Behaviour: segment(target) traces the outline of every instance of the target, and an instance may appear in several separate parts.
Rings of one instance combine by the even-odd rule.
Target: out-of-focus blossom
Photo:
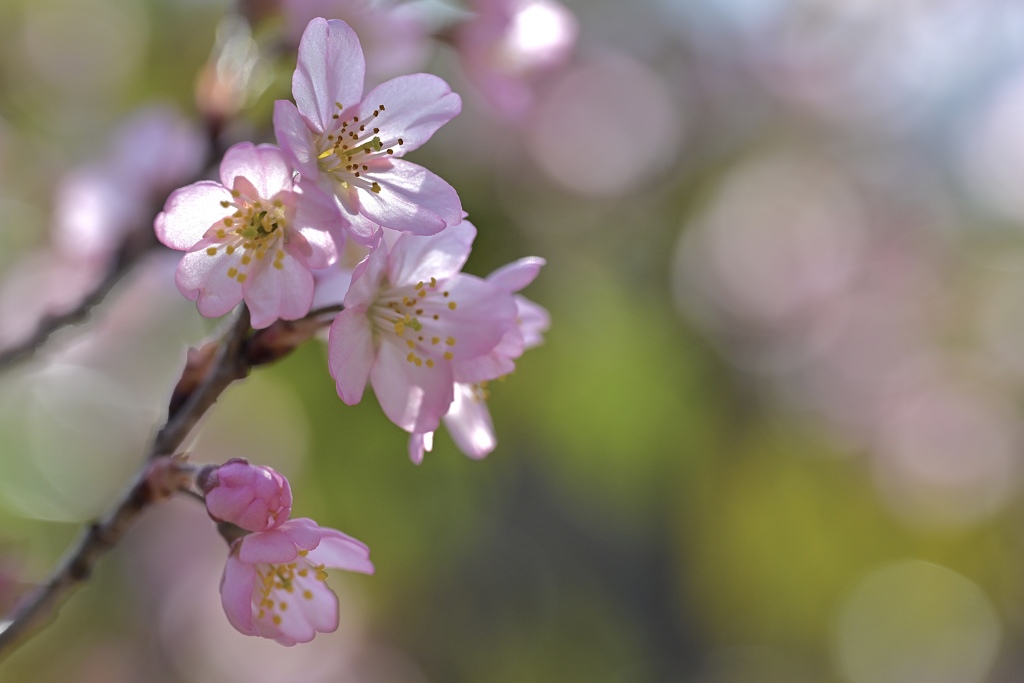
[[[463,211],[457,194],[448,183],[424,168],[398,158],[424,144],[435,131],[461,111],[461,100],[441,78],[427,74],[408,75],[389,80],[363,96],[365,63],[358,37],[344,21],[318,18],[310,22],[300,42],[297,67],[293,76],[293,94],[297,104],[278,100],[274,112],[274,131],[285,155],[304,178],[315,180],[326,196],[333,197],[351,235],[362,244],[370,244],[379,226],[425,236],[461,222]]]
[[[236,15],[228,14],[218,26],[216,40],[209,59],[197,76],[195,89],[197,106],[206,119],[220,122],[227,121],[237,115],[242,108],[265,90],[272,80],[267,60],[261,58],[258,45],[252,36],[249,23]]]
[[[268,145],[255,146],[250,143],[240,143],[228,150],[221,164],[221,182],[202,181],[175,191],[154,223],[158,238],[167,246],[187,252],[178,267],[175,281],[182,294],[197,303],[200,314],[209,317],[222,316],[244,299],[251,311],[253,328],[265,328],[277,319],[294,320],[308,314],[313,296],[313,279],[310,268],[325,268],[337,258],[335,240],[328,231],[337,214],[318,192],[305,192],[301,184],[293,181],[293,170],[278,148]]]
[[[210,515],[216,520],[230,523],[252,532],[267,531],[278,527],[286,521],[291,513],[292,495],[288,480],[270,467],[252,465],[246,459],[234,458],[208,473],[200,485],[205,494],[206,507]]]
[[[412,3],[396,3],[373,0],[281,0],[281,11],[284,15],[286,35],[290,42],[297,45],[308,23],[318,17],[344,20],[359,37],[366,59],[366,82],[372,86],[394,77],[422,67],[427,58],[430,45],[426,17],[421,8]]]
[[[531,155],[546,176],[559,185],[585,195],[615,197],[635,191],[673,160],[684,131],[683,118],[663,78],[648,66],[626,57],[607,56],[562,71],[544,92],[526,130],[526,141]],[[621,148],[612,142],[622,135]]]
[[[319,632],[331,632],[338,628],[338,599],[326,584],[326,568],[339,568],[367,574],[374,573],[367,546],[337,530],[318,526],[313,520],[301,518],[290,520],[271,530],[246,535],[232,544],[221,584],[222,603],[230,623],[243,634],[272,639],[284,645],[308,642]]]
[[[371,382],[381,407],[392,422],[411,433],[434,432],[453,400],[456,377],[453,362],[471,360],[489,354],[516,325],[516,306],[511,293],[494,284],[459,272],[468,255],[477,230],[465,220],[432,237],[402,235],[381,244],[356,269],[342,310],[331,327],[329,342],[329,367],[341,399],[350,405],[360,402],[367,381]]]
[[[526,350],[541,344],[543,332],[550,326],[550,317],[545,309],[522,296],[514,295],[517,312],[515,327],[511,328],[492,351],[477,358],[453,362],[455,381],[453,401],[442,420],[457,447],[470,458],[480,459],[492,452],[496,445],[493,425],[486,401],[489,394],[487,383],[511,373],[515,367],[514,361]],[[536,257],[527,257],[498,269],[486,278],[488,282],[511,294],[520,291],[534,280],[546,261]],[[424,452],[432,449],[433,433],[412,433],[409,442],[409,457],[417,464],[422,462]]]
[[[153,210],[175,186],[195,176],[201,168],[206,154],[206,142],[198,129],[171,107],[154,106],[140,110],[122,124],[112,142],[112,150],[105,158],[73,171],[61,182],[55,202],[53,239],[57,250],[77,258],[104,258],[117,248],[129,232],[146,230]]]
[[[465,73],[498,112],[512,120],[519,121],[532,110],[535,99],[534,90],[540,80],[567,61],[576,42],[578,27],[576,18],[567,8],[554,0],[477,0],[470,5],[475,15],[460,26],[454,38]]]

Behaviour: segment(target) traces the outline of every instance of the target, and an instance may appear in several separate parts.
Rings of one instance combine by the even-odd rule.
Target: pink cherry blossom
[[[499,113],[514,121],[522,120],[533,108],[535,97],[534,90],[543,77],[567,61],[575,44],[578,30],[576,17],[557,0],[476,0],[470,3],[475,15],[460,27],[454,38],[467,77]]]
[[[391,421],[412,434],[434,431],[454,398],[455,362],[477,358],[491,352],[515,325],[516,307],[512,295],[495,284],[459,272],[469,253],[477,230],[466,221],[430,237],[386,234],[382,244],[357,266],[344,302],[346,308],[334,319],[329,338],[329,366],[341,399],[350,405],[360,402],[367,380],[371,383],[381,407]]]
[[[323,268],[335,261],[340,233],[332,237],[327,229],[337,225],[335,209],[316,192],[308,192],[293,180],[293,169],[277,147],[242,142],[227,150],[220,168],[221,182],[201,181],[173,192],[155,222],[156,235],[166,246],[186,252],[177,269],[176,284],[184,296],[197,302],[199,313],[210,318],[224,315],[244,299],[251,312],[253,328],[264,328],[278,319],[299,319],[309,312],[313,295],[311,268]]]
[[[507,331],[498,344],[487,354],[477,357],[453,362],[454,386],[452,403],[442,419],[456,446],[466,455],[480,460],[494,450],[496,443],[492,420],[485,401],[489,397],[488,382],[508,374],[515,369],[515,361],[526,350],[540,344],[551,321],[546,310],[523,296],[514,295],[517,310],[516,325]],[[527,257],[500,268],[487,277],[488,282],[511,294],[523,289],[535,279],[545,261],[537,257]],[[409,440],[409,456],[417,465],[422,461],[424,452],[432,449],[433,433],[412,433]]]
[[[268,638],[287,646],[311,641],[318,632],[331,632],[337,629],[339,621],[337,597],[326,584],[326,568],[337,568],[368,574],[374,573],[367,546],[335,529],[320,527],[312,519],[300,518],[290,520],[273,529],[244,536],[232,544],[220,587],[222,603],[229,622],[243,634]]]
[[[363,96],[365,64],[360,42],[353,30],[343,21],[318,18],[309,23],[300,42],[297,67],[293,75],[293,93],[296,103],[277,101],[274,109],[274,129],[282,150],[303,177],[313,180],[326,195],[333,198],[351,235],[362,244],[370,244],[379,226],[420,235],[431,235],[462,220],[461,203],[455,190],[437,175],[400,157],[424,144],[435,131],[461,111],[461,100],[441,78],[427,74],[405,75],[383,83]]]
[[[290,486],[286,478],[270,467],[253,465],[243,458],[234,458],[203,476],[200,486],[204,492],[208,512],[215,520],[233,524],[249,531],[258,532],[266,531],[279,527],[287,520],[291,513],[292,497]]]

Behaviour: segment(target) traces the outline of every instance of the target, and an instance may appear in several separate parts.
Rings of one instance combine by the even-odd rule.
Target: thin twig
[[[32,356],[56,332],[65,327],[83,322],[95,306],[99,304],[122,278],[126,275],[145,253],[157,245],[155,239],[139,239],[138,235],[133,233],[127,236],[114,255],[103,278],[82,300],[74,309],[61,314],[44,316],[30,336],[24,340],[0,350],[0,370]]]

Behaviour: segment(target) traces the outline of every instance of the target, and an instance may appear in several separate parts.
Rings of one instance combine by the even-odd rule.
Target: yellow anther
[[[240,283],[244,283],[247,279],[247,275],[244,273],[239,273],[237,277],[237,281]]]
[[[372,183],[370,190],[375,193],[380,193],[381,191],[381,187],[378,182],[376,182],[376,181]]]
[[[234,225],[234,221],[231,217],[227,217],[223,219],[223,222],[225,226],[230,228]]]
[[[313,593],[309,590],[308,589],[303,592],[303,597],[308,600],[312,600],[313,598]]]
[[[426,360],[426,364],[428,368],[432,368],[436,365],[435,364],[434,360],[429,358]]]
[[[431,342],[431,343],[436,345],[437,344],[440,342],[440,338],[435,336],[436,337],[432,337]]]
[[[402,336],[404,333],[404,328],[405,326],[404,321],[399,321],[394,324],[394,330],[398,336]]]
[[[217,249],[214,247],[207,247],[206,252],[209,256],[213,256],[217,254]]]
[[[415,358],[416,358],[415,353],[411,352],[410,352],[407,357],[407,362],[414,362]]]
[[[446,340],[446,344],[449,346],[454,346],[456,342],[455,338],[453,337],[448,337]]]
[[[250,254],[246,253],[248,254],[243,255],[241,259],[242,266],[243,265],[247,265],[251,262],[252,258]]]
[[[334,148],[332,147],[330,148],[329,148],[323,152],[318,156],[318,160],[324,159],[334,153]]]
[[[279,625],[282,623],[282,619],[279,615],[275,614],[273,615],[272,616],[272,621],[275,625]]]
[[[288,603],[283,601],[282,600],[279,604],[279,609],[282,611],[286,611],[288,607]]]
[[[228,274],[229,278],[234,278],[238,273],[237,269],[233,267],[232,267],[228,269]]]
[[[236,250],[236,249],[233,245],[229,245],[226,249],[226,253],[231,256]]]
[[[415,343],[413,340],[409,339],[408,341],[407,339],[407,344],[410,349],[414,349],[415,347]]]
[[[304,549],[301,549],[297,551],[297,552],[300,557],[304,557],[307,556],[309,551]]]
[[[231,204],[232,203],[226,200],[224,200],[220,202],[220,205],[225,208],[228,208]]]
[[[216,233],[217,238],[222,239],[226,238],[226,231],[222,229],[218,229]]]
[[[279,261],[274,261],[273,265],[275,269],[282,270],[284,266],[283,267],[283,263]]]
[[[448,304],[449,309],[454,310],[458,307],[457,306],[456,302],[452,301]]]
[[[436,287],[437,283],[437,281],[435,277],[432,277],[430,282],[430,286],[432,287]]]
[[[453,356],[452,352],[448,351],[447,350],[444,354],[444,359],[447,360],[452,360]]]
[[[422,365],[422,360],[418,357],[414,359],[414,362],[417,367],[423,366]]]

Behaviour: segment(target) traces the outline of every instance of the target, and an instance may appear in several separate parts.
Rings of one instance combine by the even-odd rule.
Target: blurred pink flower
[[[249,531],[258,532],[271,530],[282,525],[291,514],[292,496],[289,482],[271,467],[251,465],[246,459],[234,458],[209,472],[199,484],[204,492],[208,513],[216,520],[233,524]]]
[[[396,3],[367,0],[283,0],[280,6],[286,23],[286,35],[293,44],[298,44],[308,23],[318,17],[344,20],[359,37],[366,57],[366,81],[374,85],[401,74],[421,68],[427,58],[430,45],[429,31],[424,13],[413,3]]]
[[[453,362],[453,371],[455,379],[453,400],[442,420],[458,449],[471,458],[480,459],[492,452],[496,445],[492,420],[486,402],[488,395],[487,382],[511,373],[515,367],[514,361],[526,350],[542,343],[543,333],[550,325],[550,317],[545,309],[524,297],[516,295],[514,299],[517,311],[516,325],[508,330],[497,346],[488,353],[476,358]],[[528,257],[499,268],[485,279],[510,295],[522,289],[535,279],[545,261],[537,257]],[[417,465],[422,461],[424,452],[432,449],[433,433],[412,433],[409,440],[409,456]]]
[[[360,401],[368,379],[385,413],[392,422],[412,434],[434,431],[452,402],[455,377],[453,362],[474,359],[490,353],[515,326],[516,306],[510,293],[485,280],[459,272],[469,253],[477,230],[466,221],[432,237],[400,236],[392,240],[393,234],[356,267],[343,309],[331,327],[329,342],[329,366],[341,399],[350,406]]]
[[[104,159],[72,171],[60,184],[55,202],[53,239],[56,247],[62,252],[80,257],[104,258],[119,246],[125,235],[134,230],[141,231],[147,224],[157,203],[162,202],[175,186],[195,176],[202,168],[206,152],[206,143],[198,129],[171,107],[153,106],[138,111],[122,125],[111,143],[112,150]]]
[[[173,192],[155,222],[156,235],[166,246],[187,252],[177,268],[176,283],[183,295],[197,302],[199,312],[208,318],[224,315],[244,299],[251,311],[253,328],[264,328],[279,318],[287,320],[299,319],[309,311],[313,295],[313,278],[309,269],[327,267],[338,257],[335,241],[326,228],[336,222],[334,209],[317,192],[307,192],[293,181],[293,170],[279,149],[270,145],[255,146],[248,142],[237,144],[227,151],[221,164],[221,182],[201,181]]]
[[[576,43],[578,27],[576,17],[565,7],[554,0],[476,0],[470,4],[477,14],[459,28],[454,39],[466,75],[496,109],[510,120],[520,120],[533,108],[535,87],[543,76],[567,61]]]
[[[268,638],[287,646],[311,641],[318,632],[333,632],[339,625],[338,598],[326,585],[327,567],[371,574],[375,571],[366,545],[334,529],[319,527],[311,518],[292,519],[271,530],[249,534],[233,543],[222,578],[220,591],[224,609],[230,623],[243,634]]]
[[[365,63],[359,40],[350,27],[342,21],[317,18],[310,22],[299,45],[298,65],[293,75],[293,92],[297,105],[280,99],[274,107],[274,130],[284,154],[303,177],[314,181],[328,197],[333,197],[351,235],[362,244],[370,244],[379,226],[415,234],[432,235],[462,220],[462,209],[458,195],[448,183],[424,168],[398,158],[424,144],[435,131],[461,111],[461,100],[442,79],[425,73],[394,78],[363,95]]]

